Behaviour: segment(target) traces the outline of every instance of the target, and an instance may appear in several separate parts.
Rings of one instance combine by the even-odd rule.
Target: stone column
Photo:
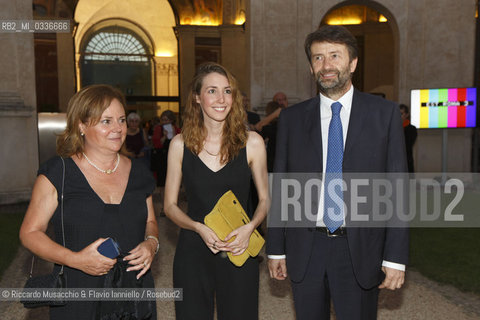
[[[303,48],[303,43],[306,35],[313,30],[312,25],[312,1],[302,0],[294,1],[250,1],[246,22],[249,40],[251,70],[250,77],[252,108],[262,108],[271,100],[276,92],[281,91],[286,94],[290,105],[310,97],[315,93],[314,81],[310,74],[309,67]]]
[[[182,112],[185,104],[188,93],[188,87],[194,75],[195,71],[195,26],[187,26],[179,25],[174,28],[178,41],[178,73],[179,81],[180,113]]]
[[[178,65],[178,57],[154,57],[155,67],[155,94],[159,96],[179,96],[178,87],[178,73],[177,69]],[[158,102],[155,116],[160,116],[162,112],[168,109],[174,112],[179,112],[179,104],[176,102]]]
[[[222,49],[221,53],[222,59],[222,65],[226,67],[237,79],[240,90],[247,92],[247,88],[249,85],[249,68],[247,65],[247,59],[246,40],[245,31],[241,25],[223,25],[218,28],[220,28],[220,32],[222,44]]]
[[[195,37],[206,38],[221,38],[221,46],[220,63],[232,73],[234,74],[239,82],[241,90],[246,90],[248,83],[248,79],[249,69],[246,64],[247,60],[247,51],[245,33],[242,26],[236,25],[206,26],[192,26],[182,25],[174,27],[178,39],[178,43],[180,90],[180,107],[182,108],[185,103],[188,93],[188,87],[195,73]]]
[[[58,84],[59,106],[59,112],[66,112],[68,104],[68,102],[75,92],[75,69],[74,46],[74,41],[71,33],[57,33],[56,37],[57,39],[57,53],[58,75]]]
[[[0,69],[2,73],[0,80],[0,134],[2,141],[0,148],[0,204],[14,203],[29,200],[38,165],[38,137],[36,107],[35,76],[35,64],[33,34],[29,33],[8,33],[0,32],[0,39],[1,48],[0,53]],[[32,20],[32,2],[28,0],[11,1],[7,0],[0,0],[0,20]]]

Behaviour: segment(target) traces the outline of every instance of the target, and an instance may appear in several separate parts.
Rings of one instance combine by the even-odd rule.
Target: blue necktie
[[[343,223],[344,216],[343,213],[343,195],[341,191],[340,184],[342,177],[343,147],[343,134],[342,125],[340,117],[340,111],[342,107],[341,103],[335,101],[331,106],[332,112],[332,116],[329,127],[326,172],[324,179],[324,187],[325,191],[324,202],[324,213],[323,220],[325,225],[331,233],[338,229]],[[329,192],[328,187],[331,181],[336,187],[330,186],[331,191]],[[332,199],[336,196],[336,200]]]

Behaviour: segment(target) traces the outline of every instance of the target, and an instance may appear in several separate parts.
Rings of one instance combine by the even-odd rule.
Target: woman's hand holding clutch
[[[209,249],[215,254],[219,252],[220,251],[230,251],[226,249],[226,243],[218,238],[214,231],[204,224],[200,223],[198,223],[196,230],[196,231],[201,237]]]
[[[90,275],[95,276],[99,276],[107,274],[111,268],[115,265],[117,259],[111,259],[104,256],[98,252],[97,248],[102,242],[106,240],[105,238],[100,238],[95,241],[80,251],[75,254],[72,263],[68,264],[70,267],[78,269]]]
[[[248,247],[251,235],[255,229],[254,225],[252,223],[248,223],[232,231],[224,240],[227,243],[225,247],[234,255],[241,255]],[[227,242],[234,237],[236,238],[231,242]]]

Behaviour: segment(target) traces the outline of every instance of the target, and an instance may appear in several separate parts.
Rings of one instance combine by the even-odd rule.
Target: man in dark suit
[[[306,37],[305,48],[312,73],[316,80],[320,95],[283,110],[279,117],[274,173],[306,173],[336,174],[345,177],[349,173],[390,173],[407,171],[403,130],[398,105],[382,98],[360,92],[352,87],[351,77],[357,65],[357,46],[355,38],[346,28],[339,26],[324,26]],[[313,227],[283,227],[269,224],[267,240],[268,267],[272,278],[283,280],[289,275],[293,291],[297,319],[330,319],[330,303],[332,299],[337,319],[376,319],[379,288],[398,289],[403,285],[408,253],[408,228],[389,228],[389,221],[382,227],[359,228],[351,226],[346,207],[350,199],[344,199],[345,207],[337,204],[330,193],[325,193],[323,187],[318,198],[310,201],[316,215]],[[278,205],[281,201],[274,191],[271,215],[278,215]],[[347,193],[340,192],[340,197],[346,197]]]

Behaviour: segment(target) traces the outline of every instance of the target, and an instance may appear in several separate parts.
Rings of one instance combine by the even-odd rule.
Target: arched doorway
[[[322,20],[320,25],[328,24],[337,25],[343,25],[353,33],[357,39],[359,50],[359,58],[357,68],[352,80],[355,87],[362,91],[379,94],[391,100],[397,100],[396,77],[395,41],[394,28],[390,20],[388,12],[379,8],[373,8],[365,5],[349,4],[344,3],[334,7],[326,14]]]
[[[131,95],[148,96],[153,94],[154,65],[153,60],[153,55],[151,47],[138,33],[127,27],[114,24],[116,25],[105,26],[93,31],[89,32],[82,42],[80,57],[80,72],[81,86],[99,83],[109,84],[118,88],[127,95]]]
[[[123,1],[107,0],[103,1],[91,0],[79,0],[74,13],[74,20],[78,23],[74,31],[74,35],[77,90],[81,88],[86,82],[83,75],[86,63],[115,65],[115,69],[121,68],[125,69],[126,74],[116,78],[115,82],[125,93],[129,110],[135,110],[145,120],[158,116],[165,110],[179,111],[178,94],[178,43],[173,28],[176,24],[175,15],[168,0],[141,0]],[[121,34],[124,40],[129,39],[129,43],[137,43],[133,47],[129,46],[117,48],[116,56],[119,61],[88,61],[86,49],[90,40],[97,34],[103,31],[109,33]],[[123,61],[127,55],[133,58],[128,61]],[[92,56],[100,56],[96,52],[92,52]],[[143,59],[147,57],[147,61],[138,61]],[[106,47],[103,51],[110,49]]]

